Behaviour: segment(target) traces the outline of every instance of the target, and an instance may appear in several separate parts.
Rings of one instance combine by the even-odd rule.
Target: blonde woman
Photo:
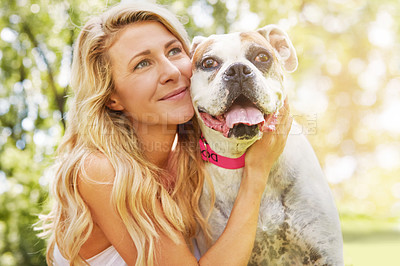
[[[119,5],[86,23],[77,40],[74,52],[71,87],[74,91],[74,98],[68,114],[68,127],[60,147],[52,189],[54,201],[50,214],[42,217],[43,236],[49,237],[47,256],[48,263],[58,265],[226,265],[242,265],[247,263],[253,246],[260,200],[272,165],[283,150],[291,121],[286,111],[280,127],[284,134],[267,134],[249,150],[246,156],[246,167],[239,193],[225,231],[217,242],[197,261],[190,244],[197,230],[207,231],[207,222],[200,214],[198,202],[205,178],[197,145],[200,133],[193,116],[194,112],[189,95],[190,79],[192,72],[186,32],[175,16],[160,6],[136,2],[129,5]],[[260,154],[266,149],[272,150],[269,157],[260,161]],[[173,144],[176,137],[178,142],[173,150]]]

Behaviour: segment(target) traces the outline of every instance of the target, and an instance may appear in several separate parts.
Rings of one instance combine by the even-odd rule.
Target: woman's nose
[[[181,75],[180,69],[179,69],[178,65],[174,64],[174,62],[173,62],[167,58],[164,58],[164,59],[160,65],[160,81],[163,85],[164,84],[170,81],[177,81]]]

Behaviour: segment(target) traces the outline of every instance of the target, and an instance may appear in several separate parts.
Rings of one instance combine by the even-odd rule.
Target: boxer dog
[[[275,129],[277,112],[282,105],[286,96],[284,85],[284,72],[293,72],[297,67],[298,63],[295,50],[287,34],[275,25],[269,25],[255,31],[194,38],[191,50],[193,69],[191,94],[196,114],[203,135],[200,141],[203,159],[208,161],[205,167],[211,177],[215,191],[215,201],[209,220],[212,239],[214,243],[224,230],[235,200],[241,181],[244,163],[244,156],[246,149],[262,136],[263,132]],[[313,150],[297,124],[293,123],[284,151],[271,170],[261,204],[256,237],[249,265],[343,265],[343,246],[339,218],[330,189]],[[211,202],[210,192],[205,185],[200,201],[200,208],[204,215],[208,213]],[[199,233],[197,242],[201,255],[208,249],[203,233]]]

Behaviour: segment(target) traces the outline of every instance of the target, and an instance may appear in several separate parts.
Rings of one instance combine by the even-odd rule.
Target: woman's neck
[[[157,166],[165,169],[166,165],[167,167],[169,157],[176,134],[177,129],[177,125],[171,126],[165,126],[159,127],[146,126],[145,128],[141,127],[136,127],[137,134],[142,145],[146,158],[151,162]]]

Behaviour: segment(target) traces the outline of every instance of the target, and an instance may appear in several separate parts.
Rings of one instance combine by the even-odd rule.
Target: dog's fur
[[[193,73],[191,91],[192,99],[202,132],[210,147],[220,155],[233,158],[241,156],[251,144],[261,137],[260,126],[252,126],[240,125],[230,129],[228,134],[212,129],[202,120],[202,115],[207,114],[211,117],[223,117],[232,104],[251,103],[265,115],[274,113],[281,107],[286,96],[284,88],[284,71],[291,72],[297,68],[297,58],[295,50],[289,38],[285,32],[274,25],[269,25],[256,31],[194,38],[192,46]],[[327,182],[312,148],[301,132],[300,126],[294,122],[284,151],[271,171],[261,204],[256,238],[249,265],[343,265],[342,238],[338,214]],[[209,220],[213,243],[220,236],[226,225],[240,185],[243,169],[229,170],[207,163],[206,168],[211,176],[216,196],[216,200]],[[205,186],[200,203],[203,214],[208,212],[211,198],[208,190]],[[197,240],[201,254],[208,249],[201,232]],[[259,61],[260,53],[264,60]]]

